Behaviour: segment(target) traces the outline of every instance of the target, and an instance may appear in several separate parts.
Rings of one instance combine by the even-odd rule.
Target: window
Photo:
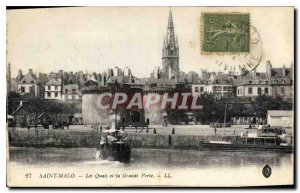
[[[65,89],[65,93],[68,93],[68,89]]]
[[[258,81],[258,84],[262,84],[262,81]]]
[[[58,92],[55,92],[55,97],[58,97]]]
[[[51,92],[47,92],[47,97],[51,97]]]
[[[260,88],[258,88],[258,94],[261,95],[262,91],[262,89]]]
[[[51,90],[51,86],[48,86],[48,90]]]
[[[252,88],[248,88],[248,94],[252,94]]]
[[[284,87],[281,87],[281,94],[284,94],[285,92],[285,91]]]
[[[35,87],[34,86],[30,86],[29,88],[29,92],[34,94],[35,92]]]
[[[72,100],[75,100],[76,99],[74,94],[73,96],[72,94]]]
[[[265,84],[269,84],[269,81],[265,81]]]
[[[55,86],[55,90],[58,90],[58,86]]]
[[[200,87],[200,92],[204,92],[204,87]]]
[[[195,92],[199,92],[199,88],[197,87],[195,87]]]
[[[274,87],[274,92],[276,95],[277,91],[277,87]]]
[[[237,90],[238,94],[237,92],[238,96],[240,93],[240,89]]]
[[[76,93],[76,89],[72,89],[72,93]]]
[[[21,93],[25,93],[25,87],[22,86],[21,89]]]
[[[249,81],[249,84],[252,84],[252,81]]]
[[[265,94],[268,94],[268,88],[265,88],[264,91]]]

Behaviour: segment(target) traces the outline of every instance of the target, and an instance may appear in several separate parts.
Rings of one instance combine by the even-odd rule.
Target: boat
[[[253,131],[251,126],[247,131],[241,134],[241,136],[237,136],[233,137],[234,139],[227,140],[223,141],[225,128],[226,118],[226,114],[227,104],[225,105],[224,128],[222,138],[222,140],[218,141],[205,141],[199,143],[199,150],[212,150],[235,151],[267,151],[285,153],[293,153],[292,136],[288,136],[283,128],[266,126],[262,126],[262,125],[257,128],[255,133],[250,133],[249,130],[251,128],[251,131]]]
[[[237,136],[236,135],[235,140],[227,141],[209,141],[203,142],[199,144],[199,149],[202,150],[213,150],[236,151],[267,151],[285,153],[293,153],[293,146],[290,141],[288,141],[286,136],[279,135],[276,133],[271,132],[267,132],[265,131],[270,131],[270,129],[259,131],[256,133],[252,133],[246,132],[241,135],[242,136]],[[275,131],[279,131],[281,129],[279,129]]]
[[[123,131],[119,130],[107,130],[102,133],[108,133],[108,136],[103,135],[101,139],[98,147],[99,153],[99,158],[104,160],[115,161],[119,161],[123,163],[129,163],[131,158],[131,148],[128,142],[126,141],[127,135],[123,135],[122,137],[118,136],[118,133],[123,133]]]

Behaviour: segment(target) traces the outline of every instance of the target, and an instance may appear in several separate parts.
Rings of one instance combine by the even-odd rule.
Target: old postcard
[[[294,7],[288,7],[69,7],[57,8],[7,9],[6,41],[7,53],[7,183],[8,187],[242,187],[265,186],[294,186],[295,139],[294,126]]]

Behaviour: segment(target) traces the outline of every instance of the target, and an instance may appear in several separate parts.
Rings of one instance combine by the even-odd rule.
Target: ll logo
[[[262,173],[266,179],[267,178],[270,177],[272,172],[271,167],[269,165],[265,165],[263,168]]]

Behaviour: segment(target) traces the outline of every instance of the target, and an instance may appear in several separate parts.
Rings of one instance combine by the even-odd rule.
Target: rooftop
[[[291,110],[268,110],[268,115],[274,117],[272,116],[279,117],[283,116],[292,117],[293,115],[293,111]]]

